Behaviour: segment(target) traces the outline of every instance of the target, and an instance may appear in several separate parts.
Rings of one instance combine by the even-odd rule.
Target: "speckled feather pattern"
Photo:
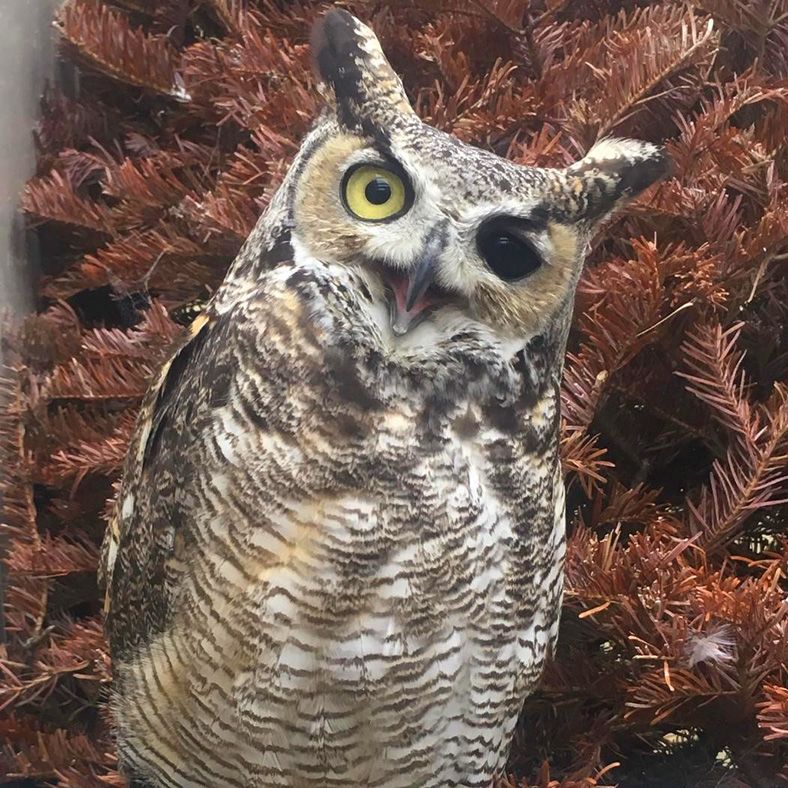
[[[412,112],[371,31],[343,12],[333,12],[312,37],[329,107],[304,143],[283,184],[205,312],[193,323],[154,382],[143,404],[104,548],[107,624],[114,664],[114,706],[121,767],[137,784],[161,786],[487,786],[504,765],[520,707],[537,682],[558,630],[564,550],[564,497],[558,452],[558,389],[575,285],[592,222],[655,179],[661,154],[650,146],[612,140],[568,170],[523,169],[422,125]],[[416,200],[408,216],[385,227],[361,226],[347,216],[335,194],[344,167],[370,152],[396,162],[414,177]],[[387,321],[381,265],[406,272],[435,222],[445,230],[439,282],[454,298],[406,337],[394,337]],[[473,256],[472,238],[484,216],[507,211],[531,218],[534,241],[549,262],[522,286],[498,283]]]
[[[113,623],[113,653],[121,657],[117,675],[121,750],[142,774],[152,766],[162,785],[415,785],[486,784],[493,770],[502,766],[521,699],[536,681],[555,628],[563,547],[561,486],[554,438],[557,389],[528,390],[516,368],[495,358],[479,365],[488,348],[472,336],[426,363],[390,365],[364,336],[374,333],[372,325],[342,326],[344,315],[360,313],[357,285],[340,271],[316,265],[313,269],[281,265],[254,297],[236,306],[230,316],[207,322],[191,345],[190,365],[198,371],[172,388],[165,424],[143,474],[124,487],[119,504],[151,527],[137,530],[135,543],[123,546],[114,565],[114,608],[137,620]],[[450,396],[437,406],[434,382],[442,380]],[[165,592],[162,600],[152,598],[153,587]],[[471,367],[475,381],[464,394]]]

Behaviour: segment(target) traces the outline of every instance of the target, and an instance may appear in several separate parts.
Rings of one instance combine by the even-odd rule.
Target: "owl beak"
[[[428,256],[420,260],[416,268],[410,274],[408,278],[408,284],[405,301],[405,309],[409,311],[413,310],[420,301],[424,299],[427,290],[434,280],[435,276],[435,260],[433,256]]]
[[[395,335],[402,336],[418,324],[427,314],[433,306],[445,300],[445,295],[435,282],[441,255],[446,247],[447,221],[442,221],[433,226],[428,233],[416,263],[405,275],[395,274],[388,280],[395,297],[391,300],[392,314],[392,330]]]
[[[415,268],[409,272],[406,278],[392,282],[392,288],[394,295],[392,306],[392,330],[395,335],[402,336],[419,322],[429,308],[439,300],[428,292],[431,285],[434,281],[436,269],[436,256],[428,255],[419,260]]]

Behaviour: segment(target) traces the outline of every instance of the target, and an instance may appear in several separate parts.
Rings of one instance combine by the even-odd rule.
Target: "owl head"
[[[394,343],[420,333],[425,336],[475,328],[518,348],[560,316],[568,322],[574,288],[591,231],[614,208],[643,190],[666,172],[667,160],[660,148],[641,142],[613,139],[602,140],[582,159],[564,170],[521,166],[469,145],[422,122],[413,111],[400,80],[387,61],[373,32],[348,12],[333,9],[316,24],[311,38],[315,70],[327,108],[315,132],[307,141],[296,165],[291,198],[292,237],[296,253],[359,270],[373,293],[387,308],[387,321]]]

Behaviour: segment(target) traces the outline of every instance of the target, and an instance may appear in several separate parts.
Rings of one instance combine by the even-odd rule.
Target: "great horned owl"
[[[607,139],[567,170],[520,167],[421,123],[371,31],[345,11],[333,10],[317,24],[311,44],[326,108],[296,156],[287,177],[218,290],[156,379],[143,405],[104,550],[118,743],[121,767],[140,786],[486,786],[504,766],[518,711],[535,684],[556,635],[562,589],[564,498],[558,452],[558,389],[574,291],[590,232],[598,219],[660,177],[667,165],[662,151],[645,143]]]

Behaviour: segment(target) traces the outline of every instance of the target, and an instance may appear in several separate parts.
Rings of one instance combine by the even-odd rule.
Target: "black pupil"
[[[365,191],[365,198],[372,204],[377,205],[381,205],[387,202],[391,196],[391,188],[388,182],[383,177],[376,177],[367,184]]]
[[[503,230],[494,230],[482,235],[479,240],[479,249],[483,258],[494,273],[503,280],[512,281],[522,278],[535,270],[540,266],[541,262],[535,249],[526,241]]]

